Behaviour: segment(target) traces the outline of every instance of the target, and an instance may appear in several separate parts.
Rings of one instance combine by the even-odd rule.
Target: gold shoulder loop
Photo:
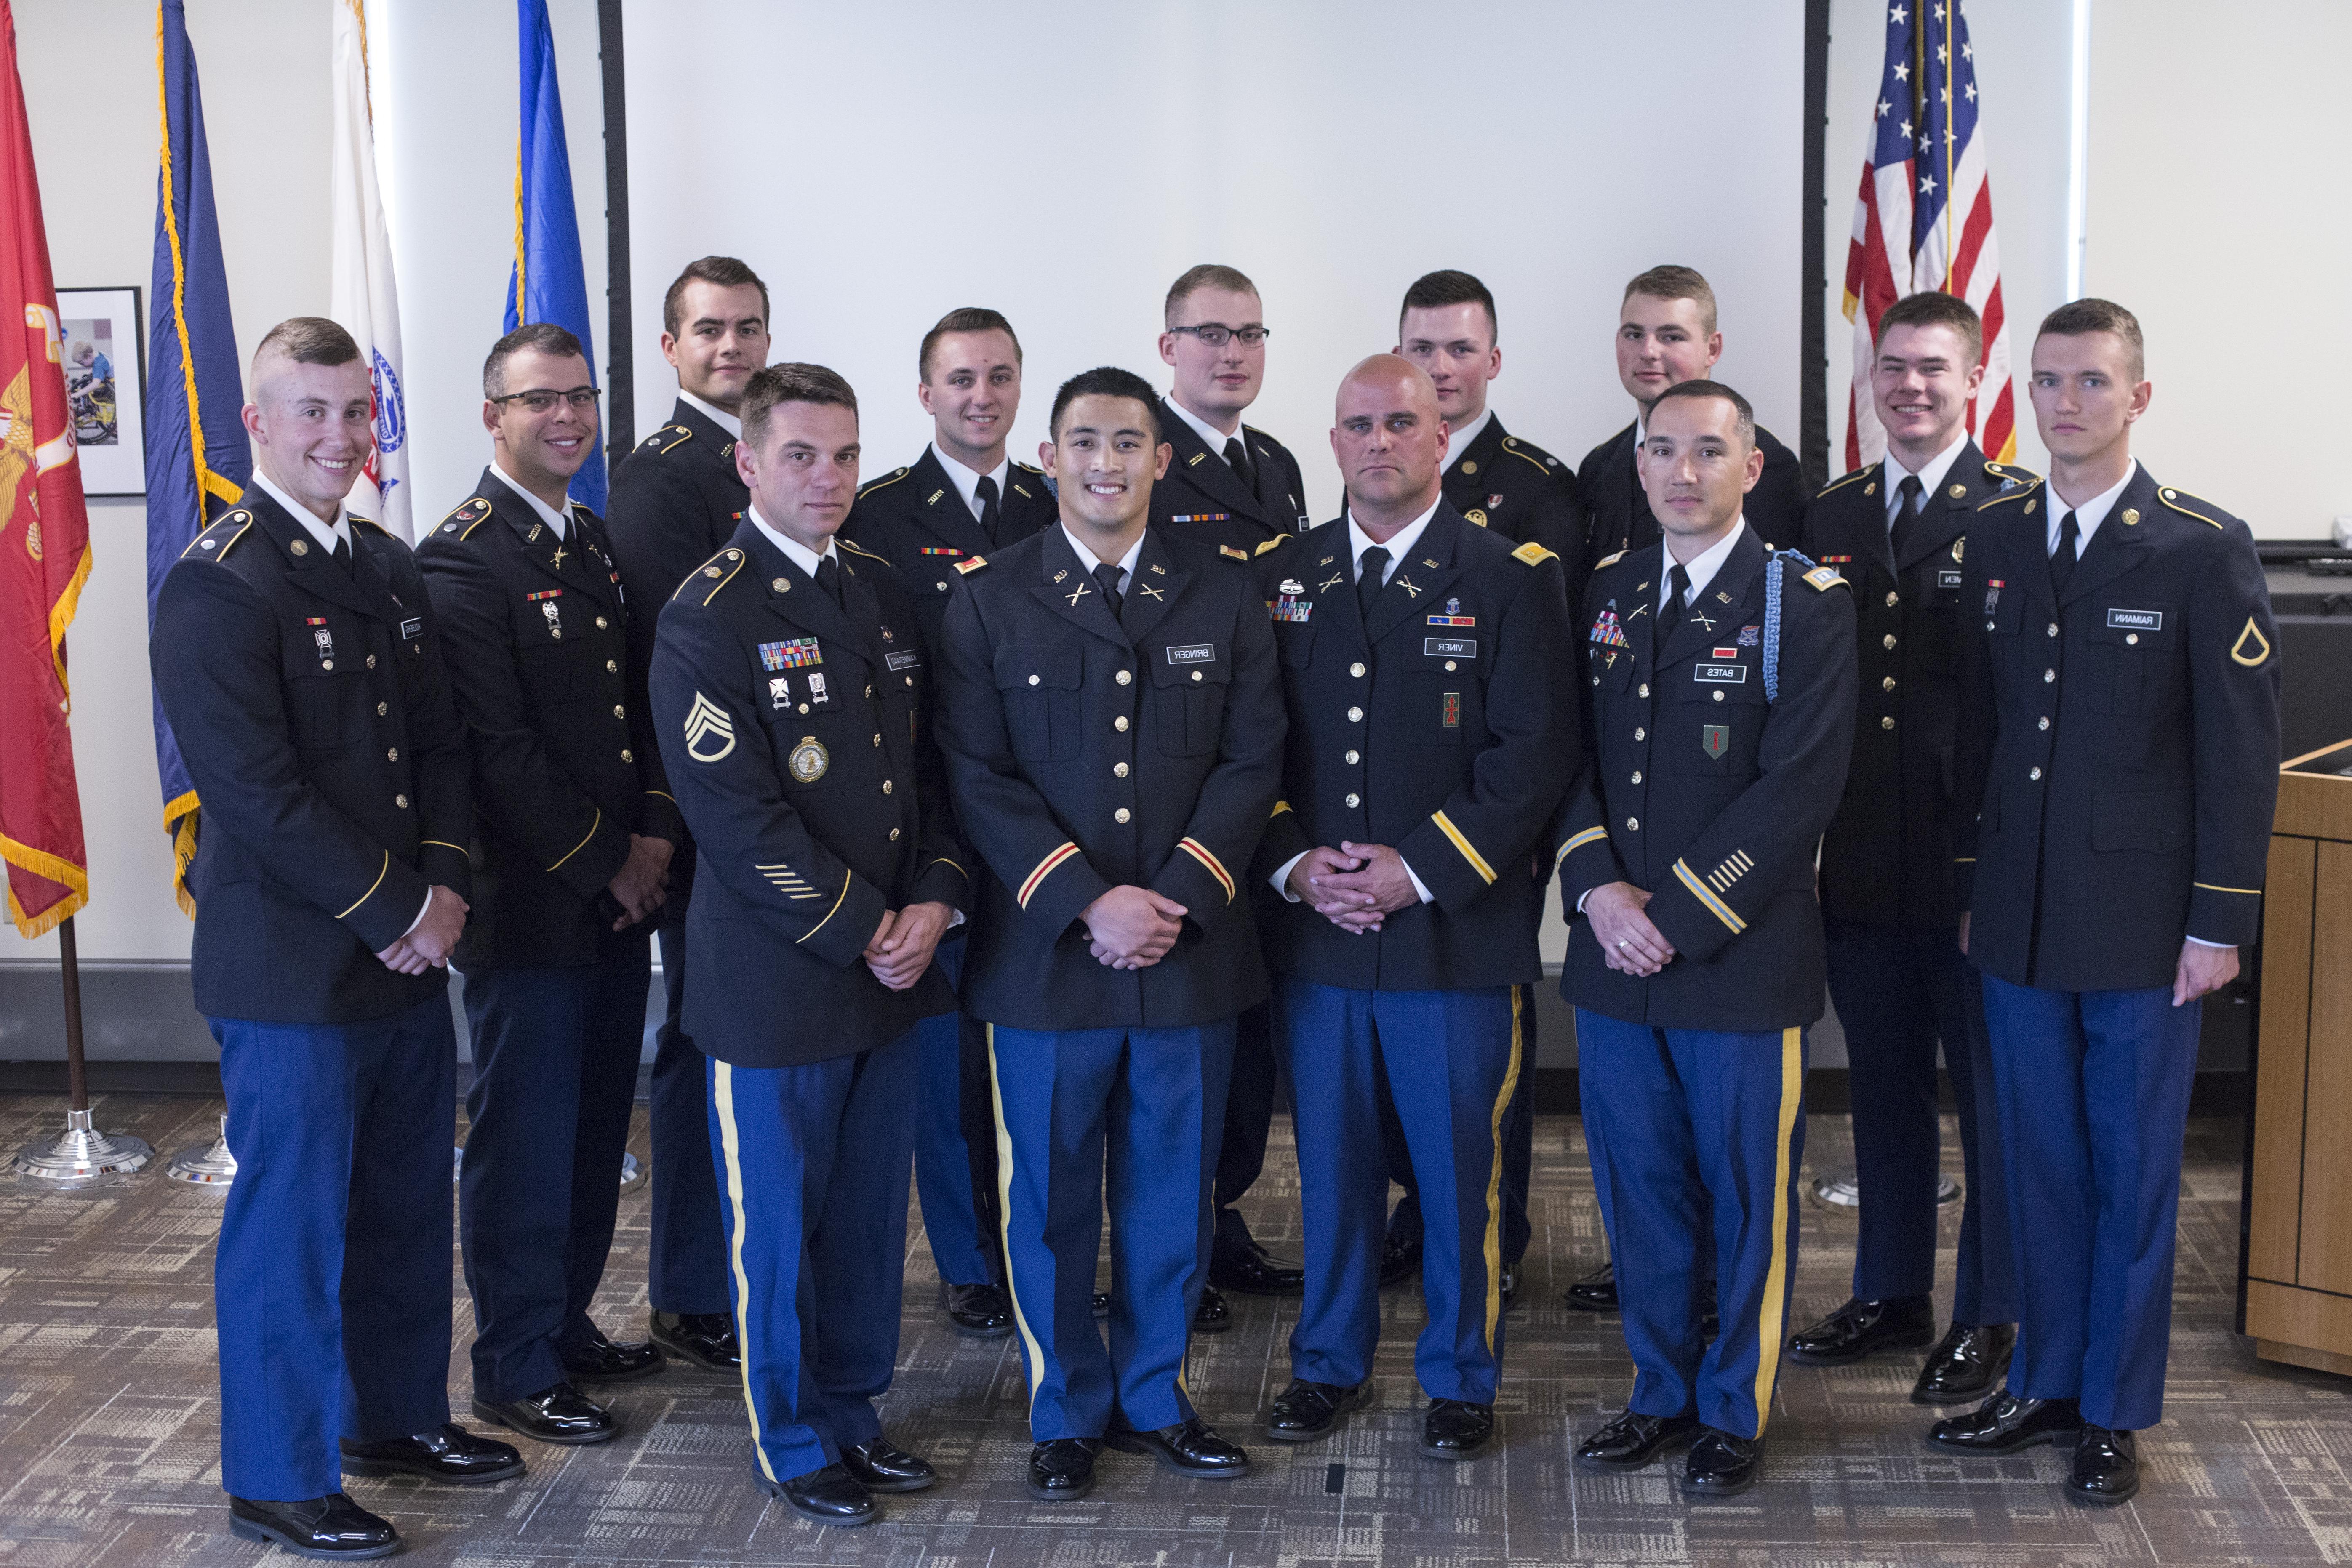
[[[1257,545],[1253,553],[1261,556],[1279,548],[1292,537],[1288,534],[1280,534]]]
[[[1510,552],[1513,558],[1531,567],[1539,565],[1545,561],[1558,559],[1556,553],[1530,540]]]
[[[1871,465],[1853,471],[1834,480],[1823,488],[1820,495],[1825,497],[1873,473],[1876,468],[1877,465]]]
[[[960,574],[969,574],[986,566],[987,562],[983,556],[972,555],[956,562],[955,569]]]
[[[2169,486],[2160,486],[2158,493],[2160,500],[2171,509],[2219,529],[2225,528],[2224,514],[2218,517],[2208,513],[2218,513],[2220,509],[2202,498]]]
[[[867,495],[904,478],[910,471],[909,467],[902,466],[888,474],[871,481],[857,492],[857,497],[861,499]]]
[[[492,508],[488,500],[478,496],[463,503],[447,516],[442,528],[442,532],[456,532],[461,539],[468,536],[475,527],[490,515]]]
[[[640,450],[650,448],[658,453],[666,453],[693,437],[692,429],[681,423],[664,424],[640,442]]]
[[[1042,469],[1031,465],[1016,460],[1012,460],[1012,466],[1030,474],[1036,475],[1042,477]]]
[[[2032,496],[2037,493],[2042,485],[2041,478],[2035,476],[2015,483],[2013,487],[2004,487],[2001,491],[1979,503],[1976,509],[1981,511]]]
[[[2042,476],[2013,463],[1999,462],[1988,459],[1983,465],[1985,472],[1996,478],[2021,484],[2035,484],[2042,482]]]
[[[706,606],[740,569],[745,554],[740,548],[730,547],[719,552],[686,578],[673,592],[673,601],[682,596],[691,588],[707,587],[699,601]]]
[[[1505,436],[1502,444],[1506,452],[1528,463],[1549,475],[1557,464],[1548,464],[1544,458],[1521,448],[1516,437]]]
[[[887,566],[891,564],[887,558],[861,546],[837,533],[835,537],[835,543],[840,549]]]
[[[386,538],[392,538],[388,529],[373,519],[352,514],[348,520],[356,527],[363,528]]]
[[[1623,559],[1626,555],[1632,552],[1628,549],[1621,549],[1596,562],[1594,569],[1596,570],[1612,566]]]
[[[239,507],[230,511],[198,534],[183,551],[182,559],[222,559],[249,528],[254,519],[250,510]]]
[[[1832,568],[1822,566],[1805,572],[1802,580],[1819,591],[1825,591],[1833,586],[1846,585],[1846,580]]]

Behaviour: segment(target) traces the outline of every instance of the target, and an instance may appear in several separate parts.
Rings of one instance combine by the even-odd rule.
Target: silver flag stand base
[[[211,1145],[186,1149],[169,1162],[165,1174],[169,1179],[193,1185],[224,1187],[233,1183],[237,1170],[236,1162],[227,1145],[226,1134],[226,1116],[225,1113],[221,1118],[222,1129],[219,1136]]]
[[[1843,1207],[1858,1207],[1861,1201],[1857,1172],[1850,1168],[1818,1178],[1813,1185],[1813,1194],[1822,1203]],[[1963,1195],[1961,1184],[1949,1175],[1939,1173],[1936,1202],[1939,1207],[1959,1202]]]
[[[17,1176],[60,1184],[92,1182],[109,1176],[129,1175],[142,1169],[152,1158],[152,1148],[142,1140],[125,1134],[110,1134],[94,1131],[90,1111],[68,1111],[66,1132],[59,1137],[30,1144],[14,1158],[9,1168]]]

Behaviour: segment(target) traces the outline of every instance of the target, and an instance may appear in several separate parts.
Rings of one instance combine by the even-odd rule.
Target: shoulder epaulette
[[[745,554],[740,548],[730,547],[715,555],[681,582],[671,597],[675,600],[685,595],[689,589],[707,588],[699,601],[705,605],[740,571]]]
[[[388,538],[393,538],[388,529],[373,519],[355,515],[348,515],[350,522],[356,528],[362,528]]]
[[[837,534],[834,537],[835,545],[839,549],[887,566],[892,564],[884,557]]]
[[[2219,529],[2225,528],[2230,517],[2201,498],[2169,486],[2162,486],[2158,491],[2159,499],[2170,508]]]
[[[1253,553],[1261,556],[1269,552],[1284,545],[1292,536],[1286,533],[1278,535],[1257,545]]]
[[[1831,566],[1814,566],[1807,557],[1792,549],[1779,552],[1798,567],[1810,569],[1802,571],[1802,580],[1818,591],[1824,591],[1834,586],[1847,585],[1846,580]]]
[[[1250,553],[1234,546],[1221,544],[1218,548],[1221,555],[1228,558],[1245,561],[1251,559]]]
[[[1517,437],[1506,435],[1503,439],[1502,445],[1505,451],[1522,459],[1548,473],[1559,466],[1558,460],[1546,455],[1538,455],[1537,452],[1524,449]]]
[[[1820,492],[1820,496],[1824,497],[1856,481],[1864,478],[1877,470],[1879,465],[1869,465],[1850,472],[1832,482]]]
[[[2029,476],[2021,480],[2016,478],[2013,471],[2004,475],[2004,485],[2001,490],[1978,504],[1977,510],[1984,510],[2011,501],[2033,496],[2043,484],[2039,476]]]
[[[1988,460],[1983,465],[1984,472],[2003,482],[2005,486],[2040,484],[2042,476],[2016,465]]]
[[[1043,478],[1043,472],[1041,468],[1013,459],[1011,465],[1015,468]]]
[[[637,450],[652,449],[657,453],[664,453],[692,438],[693,431],[682,423],[668,423],[658,428],[640,442]]]
[[[910,467],[901,466],[889,474],[869,482],[856,493],[860,500],[871,493],[904,478],[910,471]]]
[[[1531,567],[1539,565],[1545,561],[1558,559],[1556,553],[1530,540],[1511,551],[1512,558]]]
[[[184,551],[182,559],[193,558],[216,560],[224,558],[254,522],[253,513],[238,507],[199,533]]]
[[[474,528],[489,516],[492,508],[490,503],[483,497],[474,497],[448,514],[439,531],[446,533],[456,533],[460,539],[468,536]]]
[[[1596,562],[1593,570],[1597,570],[1612,566],[1623,559],[1626,555],[1630,553],[1630,549],[1621,549]]]
[[[978,555],[973,555],[955,562],[955,570],[961,574],[968,574],[987,566],[985,557]]]

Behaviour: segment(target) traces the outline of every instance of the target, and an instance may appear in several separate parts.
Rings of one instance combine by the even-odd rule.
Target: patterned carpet
[[[1920,1445],[1927,1416],[1908,1404],[1909,1362],[1788,1370],[1780,1383],[1763,1488],[1737,1502],[1694,1506],[1677,1500],[1664,1467],[1622,1480],[1573,1471],[1570,1446],[1623,1399],[1631,1376],[1615,1321],[1563,1309],[1559,1291],[1603,1252],[1580,1134],[1572,1118],[1543,1117],[1537,1131],[1537,1240],[1510,1333],[1502,1405],[1507,1447],[1486,1460],[1453,1467],[1419,1458],[1411,1352],[1422,1309],[1411,1289],[1388,1296],[1377,1405],[1326,1446],[1250,1445],[1256,1470],[1235,1483],[1190,1483],[1136,1458],[1107,1454],[1095,1498],[1058,1508],[1029,1501],[1019,1480],[1026,1448],[1022,1375],[1012,1343],[957,1339],[936,1321],[931,1262],[919,1235],[910,1247],[901,1370],[884,1413],[891,1436],[939,1467],[939,1489],[887,1502],[883,1522],[863,1531],[820,1531],[751,1488],[740,1394],[730,1381],[684,1366],[612,1392],[626,1434],[597,1448],[527,1448],[529,1478],[483,1491],[353,1479],[353,1497],[396,1520],[415,1562],[470,1565],[807,1563],[980,1568],[1237,1565],[1630,1563],[2064,1565],[2352,1562],[2352,1383],[2258,1362],[2232,1333],[2241,1133],[2233,1122],[2192,1124],[2167,1422],[2140,1444],[2147,1490],[2124,1510],[2084,1511],[2060,1496],[2063,1458],[2049,1448],[1975,1467],[1951,1462]],[[0,1568],[174,1568],[256,1562],[264,1550],[229,1537],[219,1484],[210,1262],[219,1196],[150,1176],[66,1195],[0,1179]],[[1209,1417],[1247,1441],[1256,1412],[1284,1381],[1292,1303],[1237,1298],[1234,1332],[1197,1341],[1187,1381]],[[99,1103],[99,1125],[147,1137],[163,1156],[212,1135],[216,1101],[117,1094]],[[1795,1308],[1801,1322],[1843,1300],[1853,1227],[1851,1212],[1810,1206]],[[641,1326],[646,1207],[642,1188],[627,1194],[600,1319],[624,1335]],[[1260,1237],[1295,1254],[1296,1196],[1284,1124],[1274,1160],[1250,1203]],[[0,1149],[62,1125],[61,1099],[0,1096]],[[1849,1153],[1844,1117],[1822,1116],[1811,1128],[1812,1165],[1836,1166]],[[463,1343],[453,1353],[453,1403],[465,1404]]]

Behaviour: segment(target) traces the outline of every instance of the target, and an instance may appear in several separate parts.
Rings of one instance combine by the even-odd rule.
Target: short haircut
[[[1657,409],[1669,401],[1677,399],[1722,401],[1730,404],[1736,412],[1736,425],[1742,438],[1752,448],[1756,443],[1756,423],[1752,405],[1742,394],[1721,382],[1694,378],[1677,383],[1662,393],[1646,416],[1648,425],[1654,426]]]
[[[495,343],[485,360],[481,375],[485,398],[502,396],[506,392],[506,366],[512,356],[524,351],[536,351],[553,357],[578,357],[585,361],[588,355],[579,339],[565,328],[547,321],[524,324],[503,336]],[[589,367],[593,382],[594,367]]]
[[[1982,358],[1983,336],[1981,320],[1977,311],[1958,296],[1930,290],[1906,296],[1895,302],[1881,316],[1877,329],[1877,341],[1883,345],[1890,329],[1899,326],[1920,328],[1938,326],[1950,328],[1958,334],[1967,347],[1967,366],[1975,366]]]
[[[2131,379],[2136,382],[2143,378],[2145,368],[2145,347],[2141,327],[2134,314],[2120,305],[2104,298],[2084,298],[2057,308],[2043,319],[2036,336],[2052,335],[2073,337],[2104,332],[2116,334],[2128,349]]]
[[[312,317],[295,317],[277,324],[262,338],[255,351],[252,363],[257,366],[267,357],[278,355],[298,363],[337,366],[362,359],[361,350],[350,332],[332,319]]]
[[[1164,439],[1158,410],[1158,394],[1144,378],[1121,368],[1106,366],[1086,371],[1066,380],[1057,391],[1049,417],[1049,434],[1057,442],[1063,414],[1071,402],[1083,396],[1106,396],[1137,401],[1143,406],[1145,422],[1156,445]]]
[[[1177,278],[1169,290],[1164,304],[1164,325],[1174,326],[1178,307],[1194,293],[1205,288],[1213,288],[1239,293],[1258,294],[1255,285],[1246,275],[1233,267],[1218,264],[1201,264],[1189,268]]]
[[[1403,316],[1412,310],[1468,303],[1482,305],[1489,321],[1490,340],[1498,340],[1497,316],[1493,296],[1479,278],[1464,271],[1446,269],[1427,273],[1412,284],[1405,294],[1400,314],[1400,336],[1402,340]]]
[[[950,310],[923,336],[919,351],[919,378],[928,385],[931,354],[939,340],[947,334],[1001,331],[1011,340],[1017,363],[1023,361],[1023,352],[1011,323],[1003,314],[992,308],[978,307],[967,307]]]
[[[1695,268],[1666,263],[1651,267],[1636,275],[1627,284],[1622,299],[1629,299],[1636,294],[1664,299],[1689,299],[1698,305],[1705,331],[1711,336],[1717,329],[1717,307],[1715,294],[1706,277]]]
[[[746,383],[740,413],[742,440],[758,452],[766,438],[772,410],[783,403],[801,402],[857,410],[856,396],[847,381],[829,368],[808,363],[787,362],[769,366],[754,373]]]
[[[688,264],[667,288],[663,302],[664,331],[675,339],[683,324],[684,296],[687,286],[693,281],[708,282],[722,288],[748,285],[758,288],[761,303],[761,319],[764,324],[770,321],[770,299],[766,285],[745,263],[733,256],[708,256]]]

